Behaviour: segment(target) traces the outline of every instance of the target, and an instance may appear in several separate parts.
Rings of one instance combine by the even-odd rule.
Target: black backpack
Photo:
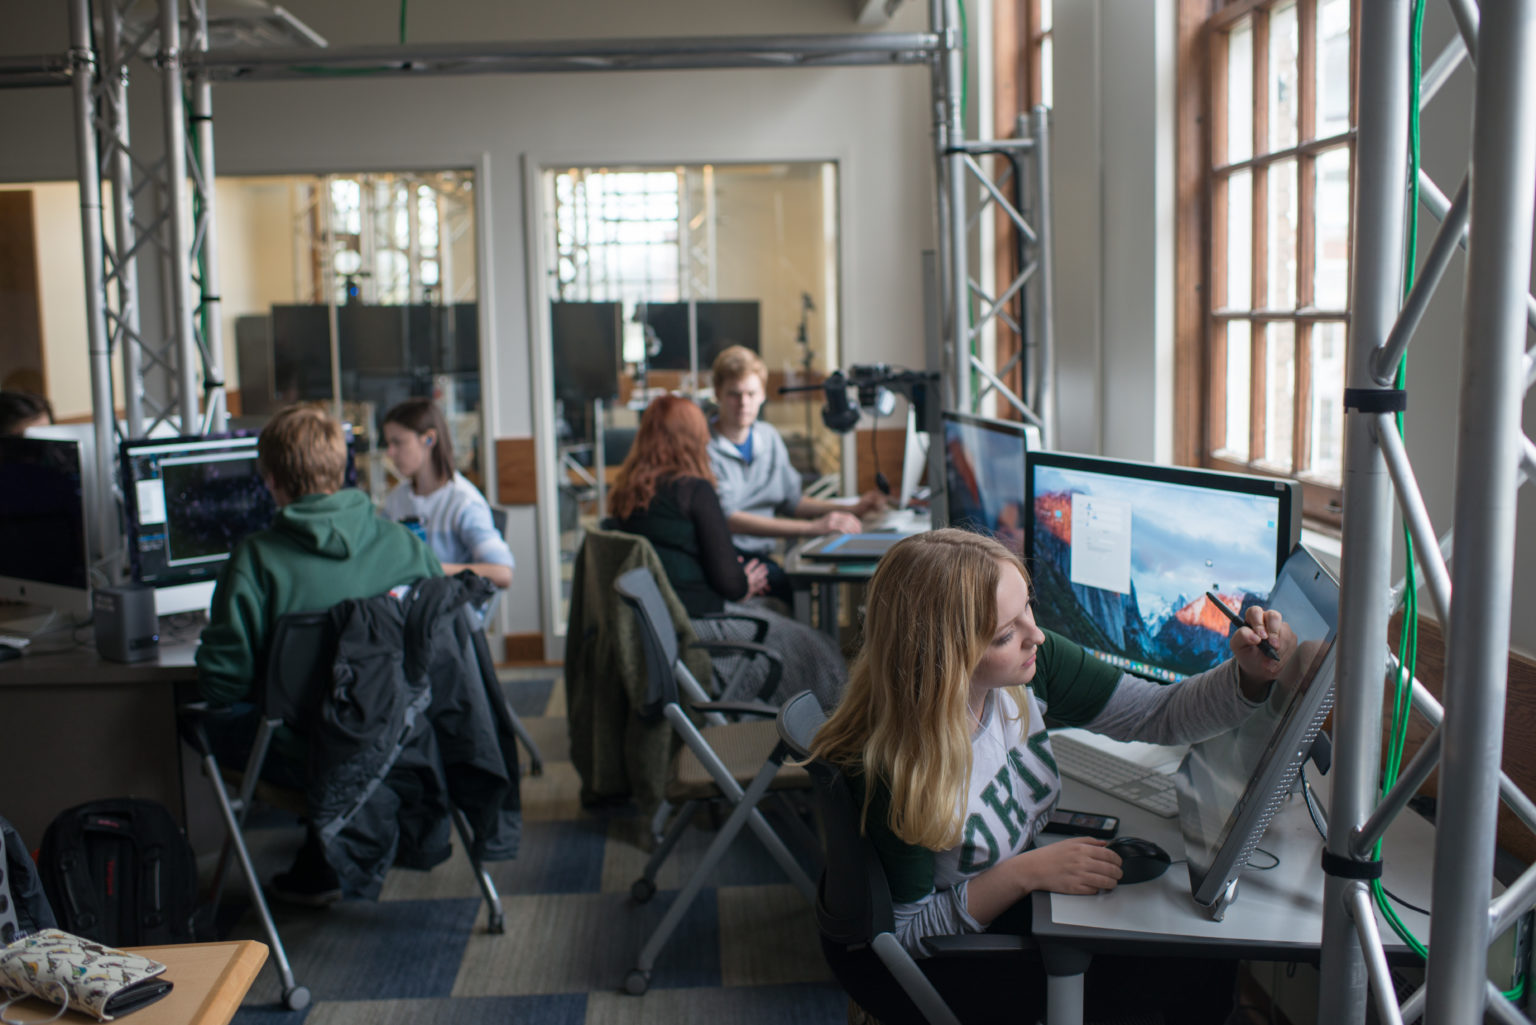
[[[85,803],[65,811],[53,820],[43,837],[38,865],[43,885],[62,930],[114,946],[156,945],[192,942],[197,880],[195,856],[187,839],[167,809],[158,802],[130,797]]]

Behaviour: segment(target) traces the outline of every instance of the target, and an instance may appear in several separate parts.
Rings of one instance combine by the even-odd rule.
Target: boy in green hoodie
[[[279,508],[273,526],[249,536],[238,545],[221,571],[196,657],[201,695],[211,704],[234,706],[235,714],[208,722],[211,744],[225,764],[243,765],[256,731],[256,711],[250,700],[253,684],[265,668],[266,651],[275,622],[291,612],[322,611],[343,600],[372,597],[399,585],[442,574],[438,558],[408,527],[378,517],[367,493],[343,488],[347,449],[342,425],[318,407],[297,405],[279,410],[262,431],[258,443],[258,467]],[[275,732],[262,777],[279,786],[303,789],[307,755],[303,739],[284,728]]]

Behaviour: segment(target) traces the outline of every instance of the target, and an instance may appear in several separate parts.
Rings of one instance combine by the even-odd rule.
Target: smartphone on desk
[[[1051,814],[1042,831],[1046,833],[1074,836],[1086,836],[1106,840],[1114,838],[1119,828],[1119,817],[1095,814],[1068,809],[1056,808]]]

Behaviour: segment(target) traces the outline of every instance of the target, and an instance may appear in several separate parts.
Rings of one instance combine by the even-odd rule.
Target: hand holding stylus
[[[1259,614],[1257,623],[1250,623],[1233,611],[1213,591],[1207,591],[1206,596],[1219,610],[1239,628],[1248,627],[1259,637],[1257,646],[1261,653],[1273,661],[1280,662],[1280,655],[1267,638],[1268,631],[1265,626],[1265,610],[1256,606]],[[1276,616],[1277,624],[1279,619],[1277,612]]]

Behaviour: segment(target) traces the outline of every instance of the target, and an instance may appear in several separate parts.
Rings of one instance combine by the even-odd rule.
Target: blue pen
[[[1207,591],[1206,596],[1223,614],[1239,627],[1250,626],[1238,614],[1234,612],[1213,592]],[[1261,639],[1258,644],[1259,650],[1268,658],[1278,662],[1280,659],[1277,651],[1267,639]]]

